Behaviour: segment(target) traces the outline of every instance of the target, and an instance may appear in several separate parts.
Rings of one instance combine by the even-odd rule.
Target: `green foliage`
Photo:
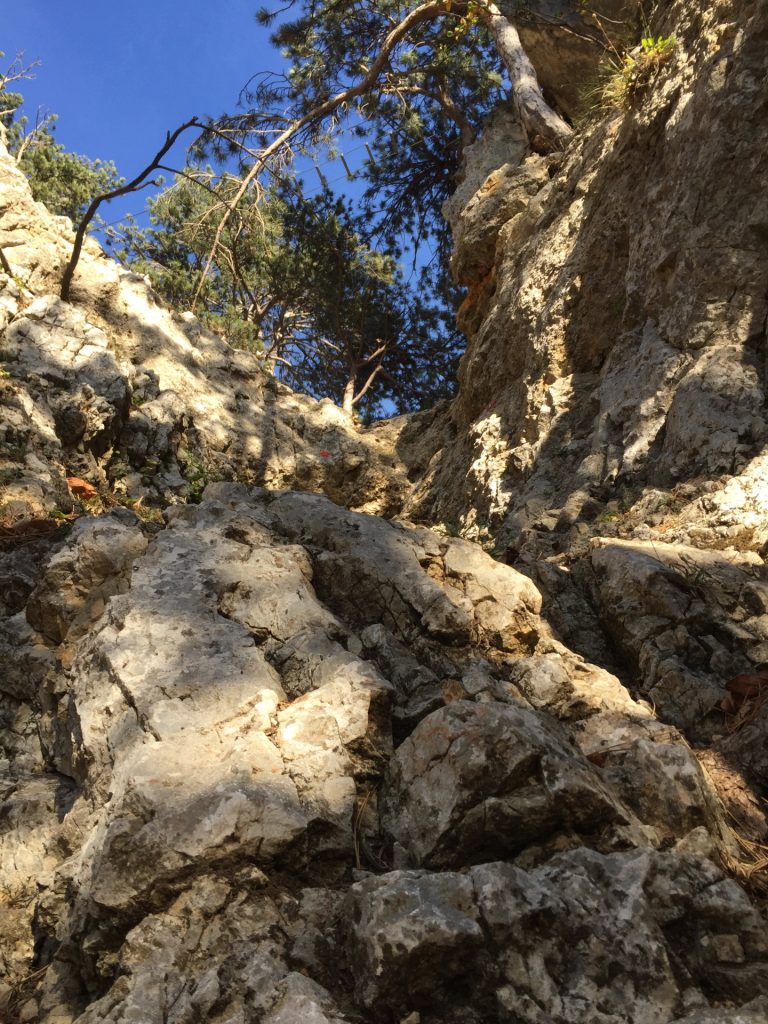
[[[597,93],[598,105],[601,109],[628,109],[639,95],[653,82],[662,66],[666,63],[673,53],[677,44],[675,37],[668,37],[647,35],[642,38],[639,46],[624,54],[616,57],[609,62],[607,73],[600,85]]]
[[[19,162],[19,166],[29,178],[33,196],[48,207],[51,213],[67,216],[76,224],[81,220],[92,199],[117,187],[123,181],[112,161],[91,160],[74,153],[69,153],[53,137],[53,127],[49,127],[30,147]]]
[[[381,412],[387,399],[403,410],[417,408],[448,392],[459,340],[445,309],[418,298],[406,284],[397,263],[397,250],[379,251],[374,245],[366,218],[327,191],[309,200],[287,186],[260,199],[248,195],[228,222],[211,272],[205,281],[198,312],[208,327],[225,335],[235,345],[261,354],[266,368],[298,390],[342,402],[356,397],[362,415],[369,418]],[[204,265],[222,209],[230,203],[239,183],[231,174],[218,176],[209,168],[188,167],[167,190],[149,201],[151,225],[145,229],[130,221],[108,235],[117,258],[137,272],[148,275],[158,293],[177,310],[190,309],[200,269]],[[360,395],[372,373],[375,377],[367,391]]]
[[[371,154],[364,171],[368,186],[363,200],[373,215],[378,207],[384,232],[391,241],[406,233],[420,240],[433,235],[442,256],[447,256],[448,236],[439,208],[454,189],[464,147],[473,140],[489,110],[504,97],[502,65],[487,32],[466,4],[457,3],[445,16],[422,22],[393,50],[386,69],[374,87],[353,100],[339,116],[353,136],[366,137]],[[383,38],[415,6],[400,0],[364,0],[353,5],[311,0],[295,0],[287,4],[298,17],[280,22],[272,40],[291,64],[286,77],[257,78],[246,96],[253,106],[243,120],[243,126],[269,125],[277,113],[285,122],[304,114],[363,78],[375,59]],[[261,23],[270,24],[287,6],[275,3],[259,12]],[[325,141],[315,128],[301,142],[310,148]]]
[[[94,197],[112,190],[122,182],[112,161],[91,160],[84,156],[67,152],[63,146],[54,140],[52,125],[26,151],[18,164],[29,179],[33,195],[38,200],[44,203],[53,213],[69,217],[75,224],[79,222]]]
[[[9,151],[29,180],[34,198],[44,203],[53,214],[68,216],[74,223],[78,223],[94,196],[111,190],[122,183],[113,162],[97,160],[69,152],[55,140],[56,115],[39,116],[33,126],[23,111],[23,96],[6,88],[9,82],[25,76],[23,70],[12,75],[10,71],[0,77],[0,118],[7,131]]]
[[[188,498],[192,502],[197,504],[201,501],[203,492],[209,481],[208,474],[204,462],[199,454],[187,448],[181,448],[178,454],[183,474],[189,486]]]
[[[117,228],[107,229],[107,243],[120,261],[138,273],[148,275],[154,288],[169,305],[182,312],[191,308],[197,280],[213,240],[218,215],[235,193],[238,182],[230,176],[217,177],[211,169],[190,167],[177,177],[171,186],[148,201],[150,227],[142,228],[131,218]],[[262,214],[254,200],[248,197],[240,206],[225,232],[214,272],[207,277],[202,295],[201,319],[211,328],[227,335],[236,346],[261,351],[261,323],[269,313],[264,285],[270,283],[265,263],[271,229],[269,215]]]
[[[303,375],[312,381],[311,393],[338,396],[351,387],[356,395],[374,373],[376,388],[364,396],[359,406],[365,415],[374,415],[383,398],[391,401],[401,410],[412,410],[428,405],[448,393],[459,340],[444,309],[420,297],[406,285],[396,261],[396,251],[380,252],[374,248],[365,215],[354,213],[350,205],[326,192],[312,200],[298,198],[287,207],[283,225],[298,277],[303,284],[303,305],[312,313],[300,332],[295,331],[288,347],[296,368],[287,375],[293,384]]]

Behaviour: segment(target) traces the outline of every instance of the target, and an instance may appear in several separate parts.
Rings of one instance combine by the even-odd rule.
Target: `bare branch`
[[[383,369],[383,363],[380,362],[373,370],[369,376],[366,382],[353,398],[353,405],[358,404],[369,390],[376,378]]]
[[[32,79],[35,77],[32,71],[41,64],[41,60],[36,59],[27,65],[23,64],[24,51],[18,51],[13,60],[6,71],[0,74],[0,92],[6,91],[9,84],[15,81],[26,79]]]
[[[69,301],[71,285],[80,255],[88,227],[101,204],[123,195],[129,194],[148,186],[146,178],[161,165],[163,159],[183,132],[192,127],[204,129],[204,125],[194,117],[167,134],[165,142],[153,159],[134,179],[126,184],[94,198],[87,210],[77,229],[73,250],[63,275],[60,296],[64,301]]]
[[[545,152],[561,148],[572,135],[572,128],[547,104],[539,85],[535,70],[522,45],[518,31],[492,0],[478,0],[478,15],[491,34],[510,78],[514,99],[523,126],[534,149]]]
[[[421,5],[408,14],[386,37],[379,52],[367,73],[359,83],[332,97],[289,125],[275,140],[262,150],[260,156],[245,176],[239,189],[218,226],[210,252],[196,289],[192,307],[194,311],[205,281],[211,269],[225,228],[234,210],[257,177],[267,166],[271,158],[304,128],[310,124],[321,122],[343,104],[369,91],[375,84],[386,67],[391,53],[397,45],[415,26],[447,13],[451,6],[451,0],[432,0]]]
[[[25,134],[14,156],[15,163],[19,166],[26,151],[38,143],[48,127],[56,120],[53,114],[44,114],[39,108],[36,114],[35,126]]]

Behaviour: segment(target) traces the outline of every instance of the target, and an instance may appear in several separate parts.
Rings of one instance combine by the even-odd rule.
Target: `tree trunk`
[[[522,124],[528,135],[531,146],[538,152],[550,152],[562,148],[573,133],[571,127],[550,108],[543,96],[535,70],[522,45],[517,29],[491,0],[485,0],[480,9],[480,18],[489,29],[511,81],[515,101]]]
[[[342,402],[342,410],[351,417],[354,411],[355,392],[356,382],[356,372],[350,369],[350,375],[345,385]]]

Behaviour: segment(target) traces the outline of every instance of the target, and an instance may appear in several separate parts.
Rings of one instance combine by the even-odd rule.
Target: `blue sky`
[[[268,43],[269,31],[257,25],[254,16],[260,0],[221,0],[217,3],[188,0],[137,0],[122,4],[89,0],[19,0],[4,7],[0,32],[0,50],[5,50],[4,67],[17,51],[23,50],[27,61],[41,59],[33,80],[19,84],[31,114],[40,106],[58,114],[57,139],[68,149],[88,156],[114,160],[121,174],[129,178],[144,167],[161,145],[166,132],[193,115],[220,114],[234,109],[241,88],[256,71],[279,69],[280,56]],[[120,210],[104,210],[105,219],[112,219],[116,212],[140,212],[144,201],[144,193],[126,198]],[[175,158],[182,161],[183,146]]]
[[[57,114],[56,139],[69,150],[89,157],[114,161],[120,174],[129,180],[144,168],[161,146],[167,132],[191,117],[234,112],[241,89],[257,72],[282,70],[281,56],[269,43],[270,30],[256,24],[255,13],[263,0],[218,0],[218,4],[196,0],[135,0],[121,4],[91,0],[17,0],[4,12],[0,26],[0,50],[4,51],[3,70],[17,52],[24,51],[25,61],[41,60],[32,79],[12,87],[25,96],[25,112],[33,118],[38,107]],[[141,220],[150,189],[117,199],[98,212],[106,223],[117,223],[128,213]],[[326,177],[336,192],[359,198],[363,184],[347,182],[343,167],[323,154],[319,158]],[[366,156],[362,140],[348,137],[340,144],[351,168],[359,169]],[[319,178],[309,161],[300,161],[307,195],[320,190]],[[183,166],[185,146],[196,137],[191,131],[165,161],[170,166]]]

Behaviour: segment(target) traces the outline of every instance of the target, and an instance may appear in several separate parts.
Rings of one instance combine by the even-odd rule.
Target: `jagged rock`
[[[591,558],[604,627],[618,647],[637,662],[642,687],[666,720],[696,735],[706,733],[708,716],[723,701],[727,681],[752,667],[751,652],[759,659],[764,639],[762,599],[766,571],[761,558],[751,553],[704,551],[684,545],[602,540],[595,543]]]
[[[350,657],[342,671],[311,693],[301,697],[278,714],[278,742],[287,769],[306,802],[317,807],[317,815],[323,821],[336,823],[343,834],[343,845],[348,849],[352,840],[351,828],[357,795],[354,776],[376,771],[385,763],[391,751],[391,737],[388,725],[388,711],[391,686],[371,667]]]
[[[531,195],[537,192],[547,177],[545,161],[533,158],[521,172],[520,165],[528,150],[528,141],[514,110],[501,108],[493,114],[480,138],[465,151],[464,178],[443,208],[443,215],[451,222],[455,240],[455,255],[450,266],[455,279],[465,286],[476,285],[492,272],[495,260],[497,243],[501,229],[510,220],[527,209]]]
[[[613,1018],[637,1024],[664,1022],[715,998],[744,1002],[766,988],[766,933],[740,889],[706,861],[652,853],[615,854],[605,857],[583,850],[562,855],[530,875],[507,866],[488,865],[472,870],[478,903],[491,939],[505,949],[501,970],[504,979],[497,991],[501,1019],[540,1022],[548,1016],[559,1024],[608,1022]]]
[[[381,622],[406,641],[420,627],[433,637],[456,645],[473,641],[506,650],[534,649],[540,633],[536,617],[540,607],[540,595],[528,579],[461,540],[447,538],[442,541],[426,531],[375,520],[344,511],[315,496],[291,494],[277,499],[271,508],[292,540],[310,536],[330,549],[315,559],[316,583],[321,594],[330,589],[345,594],[340,608],[353,620],[368,626]]]
[[[6,695],[16,700],[30,702],[34,700],[55,661],[54,653],[46,643],[44,638],[30,627],[24,613],[3,620],[0,630],[0,653],[4,666],[3,676],[0,680],[0,690]]]
[[[0,415],[0,455],[4,463],[1,477],[2,495],[0,509],[4,517],[15,519],[27,516],[46,516],[55,510],[71,511],[72,503],[66,484],[60,443],[58,439],[52,410],[43,401],[36,401],[30,392],[7,379],[0,378],[0,393],[2,397],[2,411]]]
[[[722,1024],[761,1024],[768,1013],[768,999],[757,999],[746,1006],[736,1009],[720,1007],[716,1009],[703,1010],[695,1011],[678,1020],[673,1024]]]
[[[329,994],[310,979],[291,970],[287,963],[287,944],[280,902],[264,891],[266,879],[254,870],[227,881],[212,877],[199,879],[163,913],[149,916],[130,932],[121,951],[102,966],[105,974],[119,970],[120,976],[106,995],[77,1017],[79,1024],[139,1019],[149,1024],[200,1018],[212,1021],[245,1023],[255,1019],[277,1024],[301,1020],[332,1024],[344,1020]],[[56,993],[52,991],[48,999],[55,1004]],[[51,1005],[47,1012],[53,1020],[55,1011]]]
[[[500,9],[513,9],[519,24],[521,39],[534,65],[542,87],[568,118],[577,118],[583,114],[589,93],[599,72],[599,61],[604,44],[620,49],[623,43],[634,40],[641,11],[634,0],[593,0],[587,8],[562,0],[528,0],[522,8],[507,0],[501,0]]]
[[[471,267],[484,224],[492,225],[487,245],[495,250],[486,282],[471,288],[460,314],[469,343],[459,371],[460,389],[449,415],[451,432],[434,437],[437,454],[407,504],[406,511],[457,525],[466,536],[496,538],[521,550],[521,529],[556,555],[579,543],[564,521],[577,494],[598,504],[587,530],[596,532],[610,499],[634,504],[642,487],[664,490],[708,482],[729,492],[722,505],[733,510],[728,528],[740,529],[733,501],[742,485],[717,478],[743,474],[750,506],[757,496],[754,466],[765,442],[764,365],[766,253],[759,243],[767,222],[765,166],[760,161],[766,109],[766,12],[761,6],[699,5],[678,2],[655,9],[653,36],[675,39],[674,50],[650,86],[635,97],[629,112],[617,111],[576,135],[559,169],[541,175],[536,161],[505,168],[515,157],[514,140],[496,166],[496,186],[447,207],[455,235],[454,267]],[[483,163],[483,152],[503,152],[507,130],[501,119],[489,125],[483,145],[468,151],[466,181],[486,180],[494,169]],[[686,527],[689,540],[704,518],[710,538],[723,542],[718,515],[692,508]],[[676,529],[676,516],[667,511],[659,524],[637,523],[639,530]],[[554,36],[539,24],[526,39],[529,45]],[[760,540],[741,529],[742,544],[759,551]],[[525,188],[532,166],[538,175],[538,187]],[[540,63],[550,69],[556,66],[551,48]],[[726,166],[760,169],[726,175]],[[722,199],[702,204],[701,193]]]
[[[142,1004],[142,973],[160,970],[154,953],[136,975],[124,970],[105,997],[97,975],[132,948],[131,928],[171,928],[168,907],[189,894],[257,865],[266,873],[301,864],[338,884],[352,865],[386,866],[391,839],[399,862],[450,868],[517,853],[532,866],[566,844],[657,846],[702,831],[714,849],[720,840],[717,812],[705,782],[674,734],[665,733],[613,678],[554,648],[536,614],[539,598],[531,583],[466,543],[341,510],[320,497],[271,493],[218,483],[201,505],[172,509],[167,526],[149,545],[138,527],[111,515],[79,527],[42,572],[37,606],[55,608],[57,572],[79,593],[102,579],[122,579],[86,632],[70,628],[54,671],[46,659],[41,666],[41,734],[47,758],[78,784],[69,813],[89,840],[72,842],[73,826],[46,883],[37,918],[58,954],[41,996],[71,1013],[78,999],[60,988],[73,971],[91,986],[104,1020]],[[340,949],[340,898],[318,888],[290,916],[284,940],[333,998],[285,987],[285,954],[270,963],[261,1014],[311,1013],[345,1020],[344,995],[328,966]],[[415,939],[414,965],[446,942],[463,965],[467,952],[440,908],[418,921],[434,937]],[[357,627],[381,616],[386,590],[402,595],[402,618],[391,620],[399,639],[380,623]],[[412,731],[392,757],[390,725],[394,706],[404,706]],[[551,651],[519,662],[508,652],[532,633]],[[444,646],[446,616],[458,607],[466,624],[460,644]],[[349,601],[348,574],[323,570],[347,556],[359,572],[356,600]],[[383,1004],[378,980],[357,979],[358,999],[377,1008]],[[192,962],[182,946],[167,950],[182,989]],[[452,874],[438,876],[441,901],[461,900]],[[483,933],[473,909],[472,942],[483,952]],[[314,914],[314,931],[305,937],[295,923]],[[384,774],[387,782],[377,803],[374,782]],[[473,1006],[498,1003],[490,989]],[[558,726],[545,709],[562,715]]]
[[[169,314],[143,282],[86,245],[68,305],[53,297],[72,234],[31,199],[24,180],[0,146],[0,244],[13,272],[0,275],[0,576],[4,617],[0,628],[0,964],[13,987],[0,989],[1,1014],[43,1024],[117,1022],[499,1024],[756,1024],[765,1017],[768,970],[765,924],[745,892],[713,865],[719,859],[754,893],[762,876],[744,852],[765,839],[765,715],[761,687],[728,719],[719,706],[730,678],[768,663],[768,582],[765,577],[765,233],[766,13],[761,5],[659,5],[651,31],[678,41],[652,84],[625,111],[599,120],[556,157],[531,157],[504,109],[468,153],[463,183],[446,209],[455,227],[454,273],[470,287],[459,318],[470,339],[455,402],[360,430],[335,405],[294,394],[188,314]],[[530,23],[522,28],[564,110],[573,100],[541,35]],[[69,476],[84,476],[99,492],[87,505],[66,490]],[[493,542],[495,558],[455,532]],[[673,723],[711,748],[691,750]],[[600,0],[600,11],[623,9],[622,0]],[[440,534],[407,520],[444,524]]]
[[[36,901],[40,887],[50,886],[54,872],[66,854],[68,847],[67,827],[58,822],[67,810],[73,793],[68,779],[42,772],[41,765],[29,765],[21,780],[13,777],[6,767],[0,771],[0,857],[2,861],[0,932],[0,966],[3,978],[12,979],[22,972],[34,954],[34,936],[29,924],[29,914]],[[20,762],[15,771],[23,769]]]
[[[382,622],[406,639],[417,629],[423,628],[436,638],[456,643],[469,642],[472,628],[472,606],[455,587],[445,590],[423,571],[422,565],[440,557],[441,551],[438,539],[429,534],[347,512],[315,496],[290,494],[277,499],[272,510],[291,539],[312,541],[329,549],[314,560],[317,586],[321,595],[332,588],[338,593],[344,613],[366,625]]]
[[[40,294],[50,290],[64,266],[71,247],[72,233],[65,228],[60,219],[52,217],[44,206],[33,199],[27,181],[6,149],[5,132],[0,137],[0,244],[13,273],[11,281],[4,275],[4,306],[10,316],[15,316],[30,291]],[[23,280],[25,287],[20,287]]]
[[[126,590],[134,561],[146,550],[147,542],[131,513],[120,510],[115,514],[99,521],[80,520],[76,522],[65,546],[50,559],[40,580],[28,598],[26,614],[31,625],[50,640],[60,643],[72,632],[76,635],[101,616],[110,597]]]
[[[441,992],[446,1002],[472,969],[472,957],[483,947],[484,938],[471,877],[447,873],[437,874],[397,871],[379,878],[373,877],[351,887],[348,908],[351,960],[358,998],[366,1007],[385,1008],[404,1017],[411,1008],[430,1004],[436,993]],[[445,991],[447,981],[452,988]]]
[[[559,831],[596,832],[623,820],[622,809],[606,790],[594,768],[568,747],[565,737],[533,711],[490,703],[476,704],[459,701],[427,717],[397,750],[385,789],[383,821],[413,866],[452,867],[511,855]]]
[[[747,1001],[768,987],[766,932],[741,890],[706,860],[657,853],[601,854],[582,850],[566,853],[530,873],[506,864],[484,864],[464,874],[401,871],[355,884],[349,894],[349,942],[358,998],[366,1005],[404,1017],[409,1011],[422,1011],[424,1020],[460,1019],[464,1009],[479,1009],[484,1020],[538,1024],[604,1024],[618,1020],[634,1024],[666,1024],[697,1008],[704,1011],[710,999]]]
[[[444,704],[443,682],[432,669],[418,660],[410,649],[396,639],[381,623],[363,629],[360,635],[360,641],[365,651],[380,665],[395,688],[398,697],[394,711],[393,729],[398,740],[403,738],[402,733],[408,734],[423,717]]]
[[[706,768],[723,783],[718,789],[735,825],[753,837],[755,841],[762,842],[768,833],[768,826],[764,812],[765,794],[768,790],[768,707],[763,692],[752,703],[744,707],[732,730],[724,735],[715,745],[713,751],[702,756]]]
[[[126,422],[120,439],[133,465],[140,466],[149,458],[161,462],[171,456],[175,456],[181,443],[184,429],[188,425],[184,401],[175,391],[167,390],[133,410]]]
[[[204,329],[192,314],[174,315],[160,305],[146,282],[107,259],[93,240],[86,242],[72,290],[75,306],[54,297],[71,245],[71,231],[31,199],[27,182],[0,142],[0,244],[15,274],[28,283],[23,295],[14,280],[0,273],[0,359],[9,378],[0,381],[6,400],[0,419],[0,459],[6,442],[16,480],[1,479],[4,511],[17,517],[72,508],[63,478],[73,470],[97,486],[109,480],[122,500],[166,503],[200,495],[208,481],[237,478],[278,488],[286,485],[326,493],[335,500],[373,512],[395,513],[411,488],[408,474],[434,454],[410,419],[403,416],[361,431],[329,400],[319,402],[297,394],[266,375],[256,356],[232,350],[224,339]],[[420,416],[425,424],[435,417],[431,411]],[[411,444],[400,443],[410,429]]]
[[[642,714],[643,712],[631,698],[619,679],[598,667],[574,658],[565,659],[558,653],[520,659],[511,666],[510,679],[535,709],[548,711],[563,720],[579,720],[593,714],[617,710],[625,713]]]
[[[100,455],[109,448],[127,411],[130,393],[128,365],[114,354],[104,333],[88,322],[84,315],[58,299],[43,298],[33,302],[6,330],[2,342],[2,357],[15,377],[35,381],[53,410],[57,433],[62,444],[75,445],[81,442]]]
[[[139,751],[128,763],[121,765],[121,788],[113,797],[106,826],[96,831],[100,854],[87,867],[85,894],[94,906],[93,914],[109,913],[112,919],[164,902],[168,893],[174,893],[191,868],[199,873],[231,861],[269,864],[303,832],[307,824],[294,785],[284,777],[283,759],[263,734],[256,734],[247,741],[233,739],[219,743],[215,737],[185,736]]]

